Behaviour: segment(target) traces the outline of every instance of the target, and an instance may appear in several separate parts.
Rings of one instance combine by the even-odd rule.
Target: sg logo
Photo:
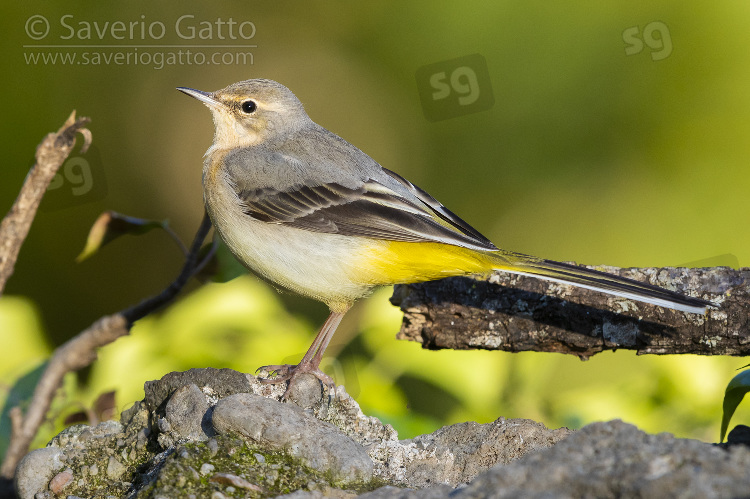
[[[622,34],[623,40],[627,45],[625,51],[626,55],[632,55],[641,53],[644,47],[644,42],[651,50],[651,57],[653,61],[658,61],[667,58],[672,52],[672,42],[668,27],[665,23],[659,21],[655,21],[646,25],[643,30],[643,40],[641,40],[639,26],[635,26],[625,29]]]
[[[494,98],[486,62],[484,58],[479,53],[424,66],[417,70],[416,77],[420,98],[425,116],[429,121],[438,121],[486,110],[491,108],[494,104]]]
[[[69,158],[61,167],[58,172],[48,186],[49,191],[55,190],[64,187],[66,183],[70,183],[70,189],[73,196],[80,196],[89,192],[93,186],[93,182],[90,165],[87,159],[79,156],[77,157]]]
[[[41,206],[45,211],[74,206],[102,199],[107,195],[106,181],[103,174],[98,150],[92,145],[85,155],[72,155],[61,166],[49,185]]]
[[[430,84],[435,90],[432,95],[432,100],[440,100],[449,97],[453,90],[458,94],[458,101],[459,105],[464,106],[472,104],[479,98],[480,92],[476,74],[473,69],[467,66],[462,66],[455,69],[450,76],[450,85],[446,82],[447,76],[444,71],[433,74],[430,78]]]

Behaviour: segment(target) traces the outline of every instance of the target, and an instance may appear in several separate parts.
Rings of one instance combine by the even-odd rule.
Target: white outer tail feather
[[[680,311],[698,314],[706,314],[708,304],[703,306],[685,304],[663,298],[650,297],[624,291],[620,291],[573,282],[558,278],[533,273],[514,270],[502,269],[496,269],[515,274],[528,276],[540,279],[557,282],[568,285],[592,290],[651,304]]]

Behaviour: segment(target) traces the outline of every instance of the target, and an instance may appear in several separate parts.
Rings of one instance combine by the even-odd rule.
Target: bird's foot
[[[270,377],[259,379],[262,384],[277,384],[288,380],[289,383],[281,399],[283,401],[289,397],[292,388],[297,382],[300,376],[304,374],[310,374],[316,377],[328,390],[329,398],[336,388],[333,379],[311,363],[301,363],[297,365],[291,365],[287,364],[281,365],[273,365],[263,366],[257,369],[266,371],[270,373]]]

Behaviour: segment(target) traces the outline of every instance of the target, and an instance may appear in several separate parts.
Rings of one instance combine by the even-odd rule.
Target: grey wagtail
[[[321,358],[343,316],[356,300],[367,295],[374,287],[433,280],[455,275],[484,274],[497,270],[540,277],[691,313],[703,313],[712,303],[647,284],[601,272],[500,249],[422,189],[379,164],[356,147],[312,121],[295,95],[285,86],[267,79],[250,79],[211,93],[181,87],[177,89],[205,104],[212,113],[215,129],[214,141],[205,154],[202,179],[205,206],[216,230],[235,257],[247,268],[270,282],[327,304],[331,313],[299,364],[264,366],[276,376],[263,380],[269,384],[290,380],[285,396],[300,373],[311,373],[332,389],[333,380],[319,369]]]

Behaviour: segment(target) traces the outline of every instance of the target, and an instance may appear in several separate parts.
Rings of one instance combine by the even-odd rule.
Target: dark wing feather
[[[497,249],[493,243],[470,225],[447,208],[436,199],[420,188],[396,173],[385,168],[382,168],[385,172],[411,191],[419,200],[427,206],[439,217],[446,222],[454,226],[464,233],[471,236],[487,245],[492,246],[492,248]]]
[[[440,242],[485,250],[497,250],[495,246],[465,222],[453,214],[433,198],[395,174],[386,172],[411,190],[419,202],[407,199],[378,182],[371,179],[358,188],[348,188],[336,183],[328,183],[316,186],[298,185],[282,192],[271,188],[244,190],[237,193],[246,214],[259,221],[284,225],[312,231],[408,242]],[[441,225],[436,217],[444,221]]]

